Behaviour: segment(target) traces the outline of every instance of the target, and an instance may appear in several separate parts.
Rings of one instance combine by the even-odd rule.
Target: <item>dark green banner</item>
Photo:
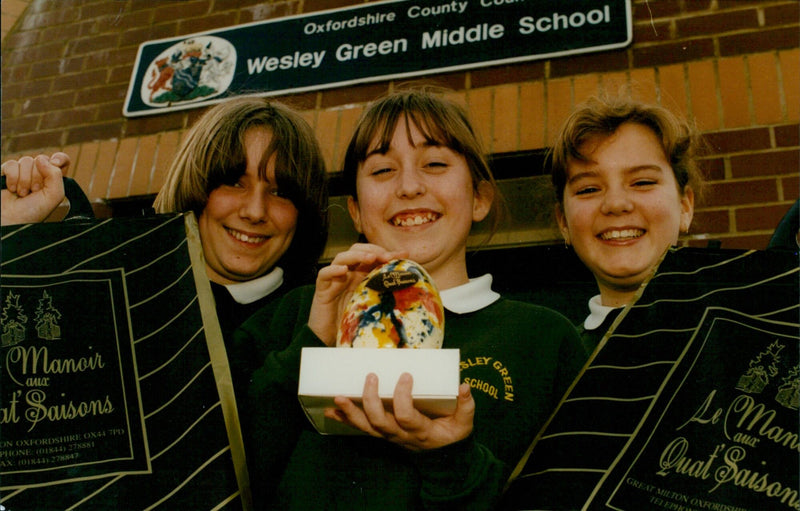
[[[124,108],[125,116],[139,116],[206,105],[234,95],[276,95],[381,80],[403,78],[619,48],[628,45],[632,38],[630,0],[482,0],[412,1],[403,0],[371,3],[360,6],[243,25],[206,33],[144,43],[139,49]]]

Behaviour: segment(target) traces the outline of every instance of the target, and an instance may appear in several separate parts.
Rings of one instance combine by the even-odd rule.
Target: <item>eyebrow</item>
[[[623,173],[627,175],[634,174],[638,172],[641,172],[653,170],[661,173],[665,172],[663,168],[657,165],[646,164],[627,168],[623,170]],[[567,180],[567,184],[570,184],[578,180],[585,178],[590,178],[598,176],[600,173],[594,170],[588,170],[577,173],[573,176],[569,176]]]
[[[449,147],[435,140],[429,140],[425,139],[421,144],[412,144],[413,147],[430,148],[438,148],[443,147],[453,150]],[[363,160],[365,160],[374,155],[384,155],[388,153],[391,147],[391,142],[384,151],[379,147],[376,148],[367,152]]]

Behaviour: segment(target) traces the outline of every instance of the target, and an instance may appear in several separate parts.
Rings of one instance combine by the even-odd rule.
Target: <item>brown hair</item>
[[[623,96],[613,97],[593,97],[577,107],[567,120],[550,152],[551,164],[551,179],[555,189],[557,202],[562,204],[567,178],[567,169],[570,158],[585,161],[585,156],[580,153],[580,147],[589,138],[596,135],[612,135],[623,123],[637,123],[649,128],[661,139],[662,147],[675,175],[680,195],[684,194],[685,189],[688,185],[697,197],[702,193],[703,178],[696,161],[701,141],[695,127],[665,108],[640,102]]]
[[[235,183],[245,172],[247,163],[246,151],[244,146],[245,134],[250,128],[265,128],[271,132],[271,141],[259,163],[259,176],[265,180],[267,163],[275,155],[275,177],[280,194],[292,201],[298,211],[297,227],[291,245],[278,263],[286,272],[287,280],[302,277],[294,273],[305,273],[313,268],[323,251],[327,238],[329,221],[327,175],[321,151],[312,129],[301,115],[283,104],[261,98],[247,97],[225,101],[208,110],[187,132],[169,169],[166,180],[155,200],[154,207],[158,213],[192,211],[199,215],[207,203],[210,192],[222,185]]]
[[[359,165],[365,161],[376,137],[378,152],[388,151],[397,122],[401,119],[405,120],[410,140],[410,128],[412,124],[418,128],[428,143],[447,147],[464,156],[470,170],[475,192],[482,181],[488,182],[494,191],[494,197],[488,217],[490,222],[490,237],[496,230],[502,218],[504,202],[489,166],[481,143],[472,127],[465,109],[456,103],[445,98],[443,90],[430,87],[412,87],[391,93],[373,102],[360,117],[345,153],[343,168],[343,181],[347,193],[357,200],[356,180]]]

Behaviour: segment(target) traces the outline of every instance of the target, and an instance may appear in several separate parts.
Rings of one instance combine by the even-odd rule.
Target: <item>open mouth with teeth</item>
[[[224,228],[230,235],[237,240],[245,243],[258,244],[264,242],[269,238],[266,236],[256,236],[245,234],[245,233],[228,228]]]
[[[608,241],[626,241],[638,238],[644,235],[645,231],[641,229],[624,229],[622,230],[614,230],[606,231],[598,235],[601,240]]]
[[[441,215],[434,212],[423,212],[425,213],[403,214],[394,216],[390,221],[393,226],[408,227],[418,226],[436,221]]]

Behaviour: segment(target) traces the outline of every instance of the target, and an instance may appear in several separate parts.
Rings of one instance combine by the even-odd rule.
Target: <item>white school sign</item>
[[[244,25],[169,39],[146,42],[140,46],[128,90],[123,114],[130,117],[149,115],[215,103],[236,95],[280,95],[382,80],[397,79],[620,48],[632,41],[631,0],[472,0],[430,1],[392,0]]]

